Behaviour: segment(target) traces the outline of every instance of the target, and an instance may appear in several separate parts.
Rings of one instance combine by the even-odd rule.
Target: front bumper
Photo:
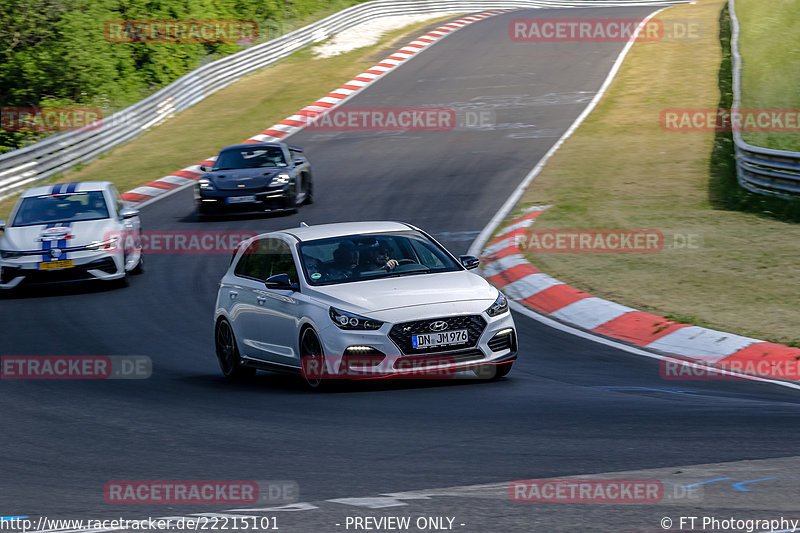
[[[242,213],[262,212],[286,209],[290,207],[291,195],[288,187],[273,189],[243,190],[232,190],[226,191],[201,189],[198,185],[195,189],[195,201],[199,212],[203,214]],[[248,196],[255,196],[255,202],[229,203],[228,198],[239,198]]]
[[[450,379],[470,371],[470,377],[474,377],[471,371],[484,366],[492,366],[514,361],[518,350],[516,329],[510,312],[493,318],[483,313],[479,315],[486,324],[480,332],[475,332],[474,340],[471,332],[469,345],[436,348],[428,351],[411,349],[391,333],[396,324],[384,323],[380,329],[375,331],[356,331],[342,330],[334,325],[324,328],[320,335],[325,355],[323,361],[300,362],[305,375],[332,379],[367,379],[390,378],[429,379]],[[465,319],[465,316],[434,317],[420,321],[446,319]]]
[[[119,279],[125,276],[124,254],[120,253],[110,253],[106,251],[83,251],[70,253],[64,258],[72,261],[73,267],[51,270],[43,270],[39,267],[42,262],[40,255],[25,256],[12,259],[0,259],[0,289],[12,289],[21,285],[38,285],[42,284],[76,282],[96,279],[105,280]]]

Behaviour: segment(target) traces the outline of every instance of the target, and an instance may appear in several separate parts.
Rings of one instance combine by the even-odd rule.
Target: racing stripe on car
[[[481,254],[482,274],[491,283],[502,290],[511,299],[537,312],[547,314],[561,321],[602,336],[702,364],[731,369],[757,368],[759,375],[774,378],[800,380],[800,349],[743,336],[678,322],[593,296],[541,272],[529,263],[523,252],[517,245],[517,237],[524,237],[535,221],[548,206],[534,206],[505,225],[487,245]]]
[[[63,251],[63,255],[57,258],[53,258],[50,253],[50,250],[53,249],[53,241],[49,240],[47,241],[41,240],[42,262],[47,262],[67,259],[68,253]],[[45,230],[60,227],[64,227],[70,229],[72,226],[72,222],[54,222],[46,225]],[[68,247],[67,238],[57,240],[55,248],[63,250]],[[59,184],[59,190],[67,189],[66,185],[73,185],[72,189],[74,190],[78,183],[72,184]],[[70,236],[68,231],[65,236],[66,237]],[[55,194],[62,194],[60,193],[52,193]]]
[[[52,241],[41,240],[42,260],[42,262],[47,262],[52,260],[49,251],[52,246]],[[58,223],[50,223],[46,225],[45,229],[50,229],[58,226]],[[58,194],[54,192],[56,187],[60,187],[60,184],[53,187],[50,194]]]
[[[57,258],[57,260],[65,260],[69,258],[69,252],[65,251],[65,248],[68,248],[69,244],[67,241],[67,237],[71,236],[69,231],[65,236],[65,238],[58,241],[58,248],[62,250],[62,255]],[[67,187],[67,192],[74,192],[74,189],[77,187],[78,183],[71,183],[69,184],[72,190],[70,191],[70,187]],[[63,226],[71,229],[73,224],[72,222],[68,222],[70,223],[63,224]]]
[[[490,10],[462,18],[438,27],[408,43],[377,64],[348,81],[307,107],[244,141],[242,143],[271,142],[281,140],[305,128],[310,121],[298,120],[298,116],[315,117],[332,109],[359,93],[386,74],[438,41],[463,27],[478,21],[506,12],[510,10]],[[177,176],[196,181],[203,173],[196,170],[199,164],[211,164],[215,157],[171,174],[122,194],[123,201],[134,204],[149,201],[161,195],[189,186],[190,182],[177,185],[172,178]]]

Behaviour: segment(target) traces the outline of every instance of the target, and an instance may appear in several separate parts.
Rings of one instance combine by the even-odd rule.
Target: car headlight
[[[207,190],[214,190],[214,187],[210,180],[205,178],[200,178],[198,182],[200,189]]]
[[[19,252],[4,250],[0,250],[0,258],[7,259],[12,259],[17,258],[22,256],[23,254]]]
[[[87,250],[111,250],[116,249],[120,240],[120,236],[116,236],[104,241],[95,241],[91,243],[84,248]]]
[[[508,311],[509,308],[507,299],[502,292],[499,292],[498,296],[494,303],[485,311],[491,317],[497,316],[504,313]]]
[[[275,186],[284,185],[289,182],[291,178],[289,174],[285,173],[281,173],[273,177],[270,186]]]
[[[351,330],[378,330],[383,324],[383,322],[375,320],[331,307],[329,311],[329,314],[332,320],[340,329]]]

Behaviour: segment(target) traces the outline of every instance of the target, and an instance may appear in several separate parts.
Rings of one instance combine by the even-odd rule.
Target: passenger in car
[[[343,242],[338,247],[333,254],[334,261],[330,266],[326,275],[331,279],[345,279],[355,277],[358,264],[358,253],[353,243]]]

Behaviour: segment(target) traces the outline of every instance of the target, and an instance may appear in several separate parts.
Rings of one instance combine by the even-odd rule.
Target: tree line
[[[0,4],[0,108],[22,108],[90,106],[100,108],[105,115],[132,104],[207,62],[241,50],[252,42],[235,42],[124,42],[109,35],[108,28],[113,21],[228,20],[251,20],[257,22],[257,42],[262,42],[293,29],[313,15],[325,11],[340,9],[363,0],[3,0]],[[0,154],[35,141],[53,132],[11,131],[0,129]]]

